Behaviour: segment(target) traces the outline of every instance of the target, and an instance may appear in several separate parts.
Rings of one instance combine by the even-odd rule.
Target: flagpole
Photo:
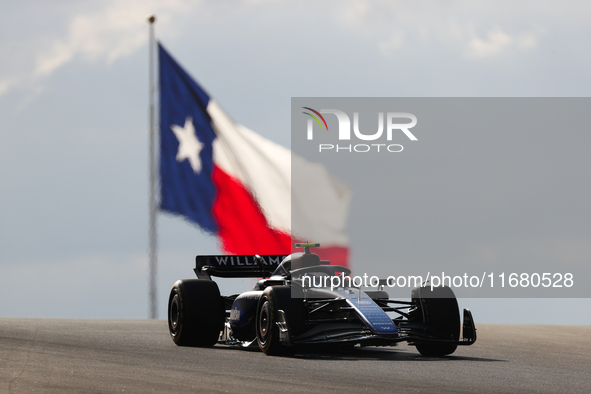
[[[150,314],[150,319],[156,319],[158,315],[157,306],[157,283],[156,279],[157,275],[157,214],[158,206],[156,194],[156,150],[155,109],[154,56],[155,41],[154,38],[154,24],[156,19],[154,15],[148,15],[147,19],[149,24],[149,124],[149,187],[150,191],[149,200],[149,292]]]

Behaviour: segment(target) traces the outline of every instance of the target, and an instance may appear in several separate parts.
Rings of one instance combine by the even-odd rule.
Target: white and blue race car
[[[352,273],[346,267],[330,265],[328,261],[321,261],[318,255],[310,252],[310,247],[318,247],[318,244],[296,244],[296,247],[305,247],[305,252],[282,256],[275,255],[235,256],[197,256],[195,272],[198,279],[178,280],[171,290],[168,307],[168,327],[174,343],[183,346],[212,346],[218,343],[240,347],[257,346],[267,355],[277,355],[319,347],[332,348],[344,348],[356,346],[392,346],[403,341],[415,346],[422,355],[440,357],[453,353],[459,345],[472,345],[476,340],[476,329],[469,309],[463,310],[462,338],[460,338],[460,315],[457,301],[450,287],[432,287],[425,284],[412,290],[410,301],[391,300],[383,288],[383,281],[375,291],[363,291],[358,287],[316,286],[320,283],[331,283],[329,279],[336,276],[347,277]],[[241,277],[266,278],[258,281],[252,291],[223,297],[212,277]]]

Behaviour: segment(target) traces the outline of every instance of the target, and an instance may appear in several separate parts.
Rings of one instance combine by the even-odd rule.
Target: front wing
[[[299,346],[324,344],[331,345],[359,344],[363,346],[392,346],[399,342],[407,342],[412,345],[417,344],[452,343],[463,346],[467,346],[472,344],[477,340],[475,324],[471,312],[467,309],[463,309],[462,337],[458,340],[451,340],[444,337],[427,324],[400,319],[389,320],[393,327],[388,326],[382,317],[373,310],[373,316],[367,314],[367,309],[358,309],[353,306],[340,306],[341,310],[353,310],[360,318],[360,323],[353,323],[336,319],[324,319],[325,322],[319,321],[312,329],[294,337],[290,331],[289,323],[283,311],[279,311],[279,318],[277,323],[279,327],[281,342],[289,346]],[[325,305],[343,300],[324,300]]]

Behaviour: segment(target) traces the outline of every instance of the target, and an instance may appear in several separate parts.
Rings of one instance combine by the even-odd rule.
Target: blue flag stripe
[[[211,124],[211,119],[206,110],[210,99],[207,94],[159,43],[158,47],[159,57],[160,104],[160,208],[164,211],[181,215],[205,230],[213,233],[217,232],[217,225],[212,214],[212,210],[216,192],[212,179],[213,165],[213,142],[216,136]],[[199,155],[201,170],[196,173],[188,160],[176,161],[179,148],[179,141],[170,127],[176,125],[183,127],[188,118],[192,119],[196,137],[204,145]]]

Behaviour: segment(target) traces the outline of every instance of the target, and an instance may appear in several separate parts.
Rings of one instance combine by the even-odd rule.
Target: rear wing
[[[251,277],[255,278],[264,277],[269,277],[275,270],[287,255],[210,255],[208,256],[196,256],[196,266],[194,271],[199,279],[208,279],[212,276],[228,278],[236,278]]]

